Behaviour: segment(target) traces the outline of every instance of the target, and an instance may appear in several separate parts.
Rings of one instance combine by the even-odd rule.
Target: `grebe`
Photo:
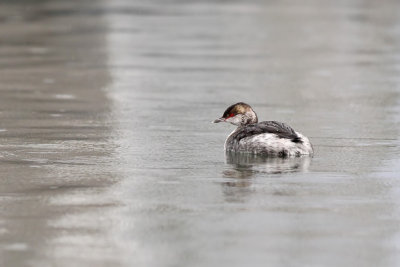
[[[308,138],[300,133],[295,131],[289,126],[283,123],[275,121],[265,121],[258,123],[258,118],[251,106],[243,102],[239,102],[228,107],[221,118],[214,120],[213,123],[228,122],[234,125],[238,126],[227,138],[224,147],[226,152],[246,152],[256,154],[263,154],[268,156],[287,157],[306,155],[313,155],[313,148]]]

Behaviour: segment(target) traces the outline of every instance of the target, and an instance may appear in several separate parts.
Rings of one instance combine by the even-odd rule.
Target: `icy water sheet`
[[[398,1],[213,1],[127,1],[17,1],[5,0],[0,6],[0,266],[203,266],[297,266],[394,267],[400,265],[400,166],[399,153],[400,21]],[[239,100],[253,105],[261,120],[282,120],[311,138],[315,148],[315,157],[285,160],[223,154],[223,143],[233,126],[209,123],[222,114],[227,106]]]

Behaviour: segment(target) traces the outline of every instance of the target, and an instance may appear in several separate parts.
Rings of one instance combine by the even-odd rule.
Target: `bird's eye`
[[[230,113],[228,118],[233,117],[235,115],[232,113]]]

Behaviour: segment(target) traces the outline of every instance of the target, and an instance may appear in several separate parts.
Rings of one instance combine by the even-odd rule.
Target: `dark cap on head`
[[[229,117],[231,114],[235,115],[240,114],[244,114],[247,112],[253,111],[250,105],[247,104],[242,102],[238,102],[238,103],[232,105],[227,108],[223,114],[223,116],[221,117],[225,118]]]

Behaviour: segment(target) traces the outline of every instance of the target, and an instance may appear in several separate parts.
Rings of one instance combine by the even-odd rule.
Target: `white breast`
[[[295,133],[301,138],[302,142],[294,143],[291,139],[283,138],[279,138],[276,134],[266,133],[252,136],[241,139],[235,146],[230,149],[239,152],[248,152],[252,153],[272,155],[279,156],[290,156],[311,155],[313,154],[313,150],[308,138],[297,132]]]

